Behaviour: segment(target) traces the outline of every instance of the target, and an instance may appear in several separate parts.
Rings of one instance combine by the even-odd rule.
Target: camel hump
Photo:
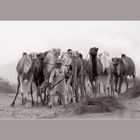
[[[126,55],[122,57],[122,60],[124,65],[125,71],[127,75],[130,75],[135,73],[135,65],[133,61],[130,57],[127,57]]]
[[[24,73],[28,73],[28,72],[30,69],[32,65],[32,62],[30,57],[28,56],[30,55],[23,55],[23,56],[19,61],[16,68],[18,74]]]

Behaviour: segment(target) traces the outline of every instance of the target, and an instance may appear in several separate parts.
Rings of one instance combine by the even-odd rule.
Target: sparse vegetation
[[[66,106],[66,111],[73,111],[74,113],[75,114],[80,115],[88,113],[106,113],[113,112],[117,110],[122,110],[126,108],[121,104],[117,98],[109,96],[105,96],[107,97],[102,97],[94,98],[89,100],[83,104],[75,104]]]
[[[140,96],[140,78],[137,78],[136,81],[136,85],[128,89],[127,94],[126,92],[122,93],[121,92],[121,97],[124,98],[126,98],[131,99],[136,98]],[[135,84],[133,82],[132,80],[132,84]],[[130,82],[130,81],[129,80],[129,82]]]
[[[0,93],[15,93],[16,87],[17,86],[11,83],[7,80],[3,78],[0,78]]]

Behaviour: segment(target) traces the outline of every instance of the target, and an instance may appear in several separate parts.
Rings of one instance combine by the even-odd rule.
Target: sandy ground
[[[67,120],[74,119],[87,119],[109,119],[113,120],[114,119],[140,119],[140,96],[136,98],[131,99],[125,98],[126,97],[120,99],[121,103],[125,106],[125,109],[123,110],[116,110],[115,112],[111,113],[96,113],[77,115],[70,111],[68,113],[63,106],[57,107],[50,109],[46,106],[42,107],[43,106],[37,107],[35,107],[27,108],[19,104],[21,103],[20,98],[17,98],[16,104],[15,107],[10,107],[11,102],[13,101],[14,95],[15,94],[9,94],[1,93],[0,96],[0,119],[3,120],[26,120],[46,119],[69,119]],[[138,85],[140,85],[140,80],[137,81]],[[123,85],[123,90],[125,89]],[[131,86],[132,88],[132,85]]]

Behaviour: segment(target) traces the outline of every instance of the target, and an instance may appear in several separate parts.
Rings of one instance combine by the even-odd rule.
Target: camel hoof
[[[35,105],[38,106],[39,104],[37,101]]]
[[[32,102],[32,106],[35,106],[35,104],[36,103]]]
[[[25,106],[27,108],[28,108],[32,107],[31,103],[27,102]]]
[[[53,106],[53,104],[49,104],[49,105],[50,110]]]
[[[27,98],[23,98],[25,99],[22,99],[21,105],[24,105],[22,106],[26,105],[27,101],[28,101]]]
[[[121,92],[120,91],[116,92],[118,93],[119,96]]]
[[[14,107],[15,103],[14,102],[9,106]]]

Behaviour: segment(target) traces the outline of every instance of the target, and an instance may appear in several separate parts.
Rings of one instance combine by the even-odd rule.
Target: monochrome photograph
[[[1,51],[0,60],[0,120],[117,120],[140,119],[140,53],[140,21],[136,21],[130,20],[126,21],[112,20],[105,21],[103,20],[99,21],[94,20],[87,21],[57,20],[53,21],[49,20],[39,21],[33,21],[0,21],[0,47]]]

